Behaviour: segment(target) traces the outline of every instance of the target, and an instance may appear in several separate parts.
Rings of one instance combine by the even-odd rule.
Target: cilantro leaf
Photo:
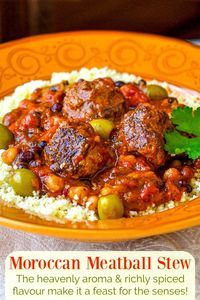
[[[174,130],[175,131],[169,131],[165,133],[165,138],[166,142],[165,146],[165,150],[172,154],[178,154],[183,153],[185,152],[188,156],[190,158],[195,159],[199,157],[200,155],[200,137],[194,138],[188,138],[184,136],[181,135],[178,131]]]
[[[200,136],[200,107],[193,111],[194,110],[190,107],[186,106],[183,108],[179,107],[176,109],[172,111],[171,118],[172,123],[175,125],[177,129],[184,132],[193,134],[199,136]]]

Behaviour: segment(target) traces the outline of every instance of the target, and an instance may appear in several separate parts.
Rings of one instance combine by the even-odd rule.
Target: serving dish
[[[2,45],[0,49],[2,60],[0,71],[0,97],[10,94],[15,87],[33,79],[48,79],[52,72],[70,71],[75,69],[107,66],[122,72],[134,73],[145,78],[154,78],[161,81],[166,81],[175,85],[196,90],[200,90],[200,69],[199,64],[200,52],[198,48],[186,42],[173,39],[150,35],[134,33],[93,31],[89,32],[74,32],[40,36],[19,40]],[[199,198],[173,209],[157,214],[129,219],[75,223],[69,222],[63,225],[42,220],[36,217],[30,216],[18,210],[0,205],[0,223],[3,225],[32,232],[67,238],[91,241],[117,241],[143,237],[177,230],[200,224],[200,216],[199,212],[200,200]]]

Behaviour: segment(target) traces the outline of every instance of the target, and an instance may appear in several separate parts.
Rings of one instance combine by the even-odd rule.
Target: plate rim
[[[0,225],[1,225],[15,229],[28,231],[29,232],[42,234],[56,237],[60,237],[68,239],[97,242],[108,242],[119,241],[142,238],[165,233],[172,232],[172,228],[168,228],[169,224],[162,226],[160,231],[159,227],[149,230],[147,236],[144,231],[140,231],[137,227],[136,230],[132,228],[110,229],[89,229],[65,228],[53,227],[25,222],[7,218],[0,216]],[[195,48],[200,52],[200,46],[193,44],[189,41],[177,38],[148,33],[137,32],[116,30],[81,30],[77,31],[66,31],[55,33],[42,34],[18,39],[0,44],[0,50],[4,48],[9,47],[16,45],[20,43],[28,42],[32,42],[36,40],[47,39],[53,38],[61,36],[77,35],[86,35],[95,34],[100,35],[104,34],[109,35],[115,34],[146,37],[147,36],[153,39],[160,39],[168,41],[173,41],[176,43],[184,45],[188,47]],[[200,215],[187,220],[187,223],[180,220],[176,223],[176,227],[175,231],[183,229],[193,226],[200,225]],[[199,197],[192,201],[198,201],[200,204],[200,197]],[[122,233],[123,236],[115,235],[118,232]],[[73,233],[78,231],[80,233],[76,235]],[[167,211],[173,212],[174,208]],[[166,213],[164,212],[160,212],[159,215]],[[151,214],[146,217],[151,218]]]
[[[4,47],[12,45],[17,44],[20,42],[25,42],[43,39],[44,38],[48,38],[57,36],[70,35],[76,35],[85,34],[87,35],[96,33],[99,34],[109,34],[107,35],[114,34],[126,34],[143,36],[147,36],[161,39],[166,40],[173,40],[173,41],[181,43],[186,44],[195,48],[200,49],[200,45],[192,43],[189,40],[185,39],[167,36],[162,35],[153,33],[148,33],[136,31],[116,30],[105,30],[98,29],[94,30],[84,30],[64,31],[52,33],[46,33],[24,37],[1,43],[0,44],[0,49]]]

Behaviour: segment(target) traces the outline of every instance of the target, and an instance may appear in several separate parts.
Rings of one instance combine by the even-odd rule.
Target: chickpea
[[[97,196],[93,195],[94,196],[90,196],[87,200],[90,204],[89,207],[90,210],[96,211],[97,210],[98,198]]]
[[[63,190],[64,188],[64,179],[60,177],[53,174],[52,174],[48,176],[45,183],[46,183],[46,185],[49,190],[50,191],[54,193],[55,192],[59,192]]]
[[[89,189],[87,187],[83,186],[79,186],[75,187],[71,187],[69,190],[69,198],[72,200],[76,200],[81,201],[81,203],[85,201],[88,197],[89,193]]]
[[[103,196],[108,195],[112,193],[112,188],[108,187],[107,188],[106,186],[102,188],[101,191],[101,195]]]
[[[2,153],[2,158],[3,162],[9,165],[13,164],[12,163],[15,159],[18,153],[18,149],[14,147],[12,147]]]
[[[172,181],[176,180],[180,178],[180,172],[175,168],[169,168],[169,169],[165,171],[164,176],[165,177],[163,177],[166,182],[166,180],[170,180]]]

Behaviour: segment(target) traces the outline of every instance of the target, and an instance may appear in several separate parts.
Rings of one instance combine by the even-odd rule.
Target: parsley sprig
[[[165,146],[165,150],[172,154],[176,154],[185,153],[187,154],[189,158],[195,159],[200,156],[200,107],[194,110],[190,107],[186,106],[183,108],[178,108],[172,111],[171,118],[172,123],[176,126],[176,129],[169,131],[165,133],[165,138],[166,142]],[[196,137],[192,138],[184,136],[179,132],[177,130],[181,131],[186,133],[195,135]]]
[[[173,124],[176,125],[177,130],[178,130],[192,134],[197,135],[195,136],[200,136],[200,107],[195,110],[194,111],[191,107],[185,106],[183,109],[180,107],[172,111],[171,119]]]

